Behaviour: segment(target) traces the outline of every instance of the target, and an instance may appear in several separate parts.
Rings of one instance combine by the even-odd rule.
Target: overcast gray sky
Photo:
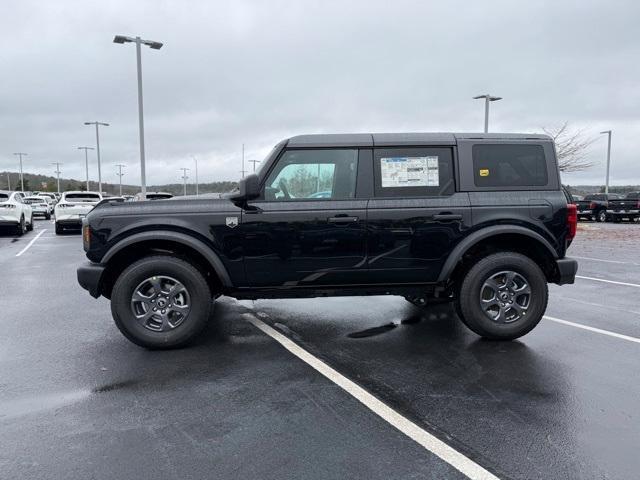
[[[246,143],[246,159],[262,158],[272,146],[284,137],[304,133],[386,131],[480,131],[483,126],[483,103],[470,97],[487,92],[505,98],[492,104],[490,131],[535,132],[567,122],[595,136],[603,129],[613,129],[612,184],[640,183],[640,156],[636,143],[640,136],[640,1],[461,2],[447,1],[168,1],[3,1],[0,8],[0,169],[18,170],[13,152],[26,151],[25,171],[52,174],[51,162],[60,161],[64,177],[84,178],[84,156],[76,147],[95,144],[94,130],[82,122],[98,120],[112,124],[101,131],[103,181],[116,182],[116,163],[126,163],[125,183],[139,183],[135,46],[112,44],[113,34],[136,35],[164,42],[162,50],[143,49],[143,64],[148,184],[180,182],[180,167],[193,167],[192,155],[199,158],[201,182],[239,178],[241,143]],[[606,141],[603,135],[591,148],[590,157],[597,164],[589,171],[564,176],[565,183],[604,183]],[[91,156],[91,176],[97,180],[95,156]]]

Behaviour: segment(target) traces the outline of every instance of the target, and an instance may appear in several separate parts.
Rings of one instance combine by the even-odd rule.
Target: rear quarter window
[[[474,174],[474,183],[476,187],[499,187],[507,189],[511,187],[545,186],[548,182],[547,164],[543,147],[539,145],[523,144],[477,144],[472,147],[472,155]]]

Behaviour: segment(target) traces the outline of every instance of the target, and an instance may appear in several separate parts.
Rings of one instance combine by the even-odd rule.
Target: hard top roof
[[[418,145],[455,145],[458,140],[478,140],[549,141],[553,140],[547,135],[522,133],[459,133],[437,132],[408,132],[404,133],[374,133],[318,134],[300,135],[289,138],[287,145],[291,147],[342,147],[353,146],[360,147]]]

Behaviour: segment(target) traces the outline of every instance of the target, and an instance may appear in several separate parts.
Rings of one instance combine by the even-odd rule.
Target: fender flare
[[[221,282],[224,287],[232,287],[232,283],[229,275],[223,263],[218,255],[208,246],[203,242],[185,233],[163,230],[155,230],[137,233],[127,237],[119,241],[110,248],[103,257],[101,261],[102,264],[107,264],[111,258],[123,249],[131,245],[148,240],[166,240],[182,244],[195,250],[205,258],[218,276]]]
[[[558,258],[557,252],[547,240],[541,235],[534,231],[520,226],[512,225],[495,225],[483,228],[471,234],[459,243],[453,250],[447,259],[438,278],[438,282],[444,282],[449,278],[459,261],[468,250],[481,241],[491,237],[503,234],[518,234],[523,235],[535,240],[545,247],[548,252],[554,259]]]

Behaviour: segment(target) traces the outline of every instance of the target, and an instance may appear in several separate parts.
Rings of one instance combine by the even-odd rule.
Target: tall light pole
[[[95,125],[96,137],[96,146],[98,166],[98,191],[102,194],[101,170],[100,144],[99,143],[99,126],[108,126],[110,124],[96,121],[94,122],[84,122],[84,125]]]
[[[485,111],[484,132],[488,134],[489,111],[489,103],[495,101],[501,100],[503,98],[501,97],[491,96],[490,94],[486,94],[484,95],[479,95],[472,98],[475,99],[480,99],[484,98],[485,100]]]
[[[122,196],[122,176],[125,174],[123,173],[122,172],[122,168],[127,166],[123,164],[118,164],[115,166],[117,166],[119,170],[117,174],[119,177],[119,196]]]
[[[245,166],[244,149],[244,144],[242,144],[242,171],[241,169],[242,178],[244,178],[246,172],[245,171]]]
[[[7,179],[8,191],[11,191],[11,187],[10,176],[9,172],[7,172]]]
[[[606,171],[606,173],[605,194],[609,194],[609,189],[610,167],[611,144],[611,143],[612,130],[606,130],[599,133],[603,134],[607,134],[608,136],[607,160]]]
[[[159,50],[163,45],[163,43],[149,40],[144,40],[139,37],[129,37],[120,35],[116,35],[113,40],[114,43],[122,44],[127,43],[136,43],[136,45],[138,97],[139,125],[140,160],[141,162],[141,189],[142,199],[146,200],[146,174],[145,157],[144,134],[143,105],[142,75],[141,54],[141,44],[149,46],[150,48]]]
[[[21,187],[21,191],[24,192],[24,188],[23,169],[23,165],[22,158],[23,156],[27,156],[27,153],[19,152],[13,154],[20,157],[20,177]]]
[[[54,173],[56,173],[57,177],[57,192],[60,193],[60,173],[61,173],[60,169],[60,165],[62,165],[62,163],[58,162],[53,162],[50,164],[55,165],[56,165],[56,169]]]
[[[256,164],[261,162],[259,161],[261,160],[247,160],[251,163],[253,163],[253,173],[255,173],[256,168]]]
[[[194,156],[192,157],[195,163],[195,192],[197,198],[199,196],[198,173],[198,161],[196,157]]]
[[[89,180],[88,157],[88,155],[87,150],[94,150],[94,148],[85,146],[83,147],[77,147],[77,149],[86,151],[85,152],[85,159],[86,179],[86,191],[90,191]]]
[[[187,179],[189,178],[187,175],[187,171],[191,170],[189,168],[181,167],[183,168],[179,169],[183,171],[183,175],[182,177],[184,182],[183,185],[183,195],[186,196],[187,194]]]

